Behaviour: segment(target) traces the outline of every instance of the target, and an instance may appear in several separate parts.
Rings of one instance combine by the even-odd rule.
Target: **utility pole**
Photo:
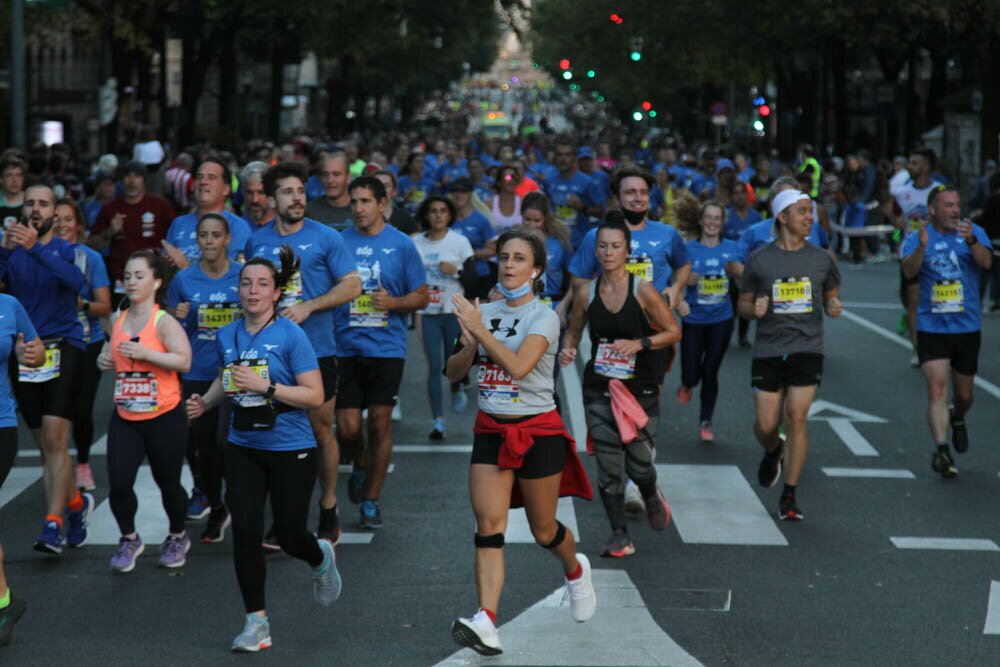
[[[11,106],[10,110],[11,120],[11,145],[17,148],[26,149],[25,111],[24,40],[24,0],[12,0],[11,13],[11,56],[10,83]]]

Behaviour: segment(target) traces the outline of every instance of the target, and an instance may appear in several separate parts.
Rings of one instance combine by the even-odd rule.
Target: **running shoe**
[[[8,606],[0,610],[0,646],[5,646],[10,642],[12,635],[13,627],[25,612],[27,604],[21,599],[11,596]]]
[[[460,390],[452,393],[452,409],[454,413],[459,414],[464,413],[468,404],[468,397],[464,390]]]
[[[765,488],[770,488],[780,479],[783,459],[783,449],[785,441],[785,436],[779,436],[780,441],[778,446],[775,450],[765,453],[760,462],[758,472],[758,480],[761,486]]]
[[[191,546],[191,542],[186,533],[178,538],[169,534],[161,545],[160,549],[159,566],[169,568],[179,568],[185,565],[186,561],[186,555]]]
[[[710,422],[705,421],[700,423],[699,430],[699,437],[702,444],[714,444],[715,440],[712,426]]]
[[[76,512],[72,511],[67,512],[67,524],[66,542],[68,546],[76,548],[85,545],[88,539],[88,528],[89,522],[95,503],[93,495],[89,493],[83,493],[82,496],[84,502],[84,506],[81,510]]]
[[[481,655],[490,656],[498,655],[503,652],[496,627],[485,611],[481,609],[471,618],[459,618],[453,623],[452,632],[453,640],[461,646],[470,648]]]
[[[257,652],[272,646],[268,618],[247,613],[244,629],[232,642],[231,650],[235,652]]]
[[[201,543],[212,544],[222,543],[225,538],[225,531],[231,524],[231,516],[226,507],[224,505],[217,508],[213,508],[209,514],[206,526],[201,535]]]
[[[366,484],[366,470],[355,465],[350,475],[348,482],[348,496],[350,501],[354,504],[360,504],[364,499],[364,492]]]
[[[446,436],[446,432],[443,418],[438,417],[432,420],[432,422],[429,434],[429,439],[437,441],[443,440]]]
[[[596,608],[597,600],[591,577],[591,566],[588,558],[584,555],[577,553],[576,558],[582,569],[582,575],[574,580],[566,580],[566,586],[570,601],[571,617],[578,622],[584,622],[591,618]]]
[[[110,562],[112,568],[122,573],[126,573],[130,572],[134,569],[137,559],[144,551],[145,547],[139,536],[132,540],[122,535],[119,541],[116,552]]]
[[[908,325],[907,318],[905,310],[900,316],[897,322],[896,329],[898,335],[906,337],[908,330]]]
[[[635,483],[630,480],[626,484],[625,499],[625,508],[627,512],[635,514],[643,514],[646,508],[640,491]]]
[[[92,470],[89,463],[77,463],[74,469],[74,474],[77,487],[85,491],[92,491],[96,489],[96,485],[94,479]]]
[[[788,493],[783,493],[779,501],[779,509],[778,518],[783,521],[800,521],[804,520],[804,515],[798,506],[794,494]]]
[[[320,514],[319,523],[317,529],[317,538],[321,540],[326,540],[335,546],[338,544],[341,536],[341,528],[339,518],[339,505],[329,509],[325,509],[320,505]]]
[[[932,469],[946,479],[955,477],[958,471],[953,458],[951,455],[947,445],[940,447],[934,454],[931,461]]]
[[[275,535],[275,529],[273,523],[265,535],[262,541],[262,548],[265,553],[280,553],[282,550],[280,544],[279,544]]]
[[[399,422],[402,420],[401,405],[400,401],[397,397],[395,404],[392,409],[391,416],[391,421],[395,422]]]
[[[678,388],[677,395],[677,399],[679,403],[683,405],[689,403],[692,397],[692,389],[682,385]]]
[[[56,521],[52,520],[43,523],[43,527],[34,544],[34,549],[41,552],[58,555],[62,553],[64,542],[60,526]]]
[[[950,415],[950,423],[952,431],[952,443],[956,452],[961,454],[967,452],[969,445],[968,434],[966,424],[964,417],[958,417],[953,411]]]
[[[651,528],[656,531],[663,531],[669,523],[671,516],[671,511],[660,489],[657,487],[654,494],[644,499],[645,504],[647,521]]]
[[[382,520],[380,506],[377,501],[366,499],[362,504],[360,510],[360,527],[367,529],[378,529],[382,527]]]
[[[608,543],[601,552],[601,557],[607,557],[620,558],[635,554],[635,547],[627,531],[623,529],[616,529],[613,533]]]
[[[324,539],[319,539],[319,545],[324,555],[323,563],[318,567],[313,569],[314,593],[314,599],[320,605],[325,607],[329,606],[338,599],[342,588],[342,580],[336,565],[335,551],[332,544]]]
[[[193,487],[186,513],[186,519],[189,521],[197,521],[207,517],[211,510],[211,507],[206,494],[202,490],[197,487]]]

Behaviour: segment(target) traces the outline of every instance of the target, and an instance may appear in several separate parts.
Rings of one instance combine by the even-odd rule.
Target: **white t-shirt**
[[[444,274],[440,269],[440,262],[451,263],[461,270],[465,261],[474,255],[469,240],[461,234],[449,230],[444,237],[435,241],[429,240],[425,233],[418,233],[410,236],[422,259],[426,274],[430,300],[427,307],[418,311],[422,314],[433,314],[450,313],[452,310],[451,295],[464,293],[457,274]]]
[[[145,165],[152,165],[161,163],[165,156],[165,152],[161,143],[157,139],[152,141],[137,143],[134,147],[132,160],[138,161]]]
[[[488,359],[482,346],[478,348],[479,362],[479,408],[483,411],[495,415],[524,416],[542,414],[555,409],[553,372],[560,331],[559,319],[553,310],[536,298],[524,305],[516,308],[508,306],[506,300],[492,302],[482,306],[482,319],[488,330],[507,348],[517,351],[528,335],[543,335],[548,342],[548,347],[536,366],[523,378],[515,380],[498,365]]]
[[[911,182],[900,188],[894,195],[897,207],[900,211],[904,221],[904,226],[903,230],[904,236],[918,229],[922,221],[928,220],[928,208],[927,204],[929,195],[933,190],[942,184],[933,180],[926,188],[918,188]]]

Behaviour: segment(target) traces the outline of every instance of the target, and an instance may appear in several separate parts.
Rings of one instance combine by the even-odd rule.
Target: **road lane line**
[[[577,451],[585,451],[587,433],[586,422],[582,397],[582,387],[576,363],[575,362],[561,369],[559,376],[563,386],[562,396],[564,400],[560,407],[564,414],[568,415],[569,429],[576,442]]]
[[[531,532],[524,508],[509,509],[507,530],[505,532],[505,543],[535,544],[535,540]],[[572,497],[563,497],[558,500],[557,511],[557,519],[572,531],[578,544],[582,541],[579,531]]]
[[[946,550],[965,551],[1000,551],[1000,547],[994,542],[988,539],[958,538],[930,537],[889,537],[893,544],[900,549]]]
[[[138,506],[135,521],[135,529],[148,546],[155,546],[166,537],[169,527],[168,520],[163,508],[161,493],[153,478],[150,467],[144,464],[139,468],[133,488],[138,502]],[[107,499],[95,508],[90,520],[88,544],[109,545],[117,545],[121,534],[110,507],[110,503]],[[189,468],[184,466],[181,473],[181,482],[185,489],[190,489],[194,484]],[[198,537],[192,529],[189,533],[193,540]],[[146,549],[147,557],[156,550]]]
[[[868,309],[879,310],[898,310],[902,307],[898,302],[894,303],[872,302],[866,302],[846,301],[841,303],[844,308]]]
[[[983,633],[990,635],[1000,635],[1000,581],[992,580],[989,594],[987,612]]]
[[[662,464],[656,466],[662,490],[670,507],[675,525],[685,543],[740,545],[764,545],[787,546],[788,542],[737,467],[729,465],[686,465]]]
[[[841,314],[851,321],[875,333],[908,350],[913,350],[910,341],[889,330],[845,309]],[[987,393],[1000,400],[1000,387],[978,375],[974,379],[975,385]]]
[[[411,445],[406,444],[402,445],[393,445],[393,453],[416,453],[421,454],[425,453],[432,454],[459,454],[470,453],[472,450],[472,445]]]
[[[871,457],[878,457],[879,454],[856,428],[850,420],[846,418],[828,418],[828,422],[835,433],[856,456]]]
[[[829,477],[864,478],[910,479],[915,479],[915,475],[910,471],[905,469],[859,468],[823,467],[822,472]]]
[[[349,473],[353,471],[353,464],[340,464],[338,467],[338,473]],[[395,464],[390,462],[387,473],[393,473],[395,468]]]
[[[0,508],[13,500],[21,493],[42,477],[43,467],[19,467],[12,468],[0,491]]]

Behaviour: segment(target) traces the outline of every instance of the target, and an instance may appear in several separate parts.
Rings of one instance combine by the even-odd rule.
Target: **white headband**
[[[771,203],[772,216],[775,218],[784,210],[793,204],[801,200],[806,200],[810,199],[809,195],[798,190],[790,189],[778,193],[773,199]]]

